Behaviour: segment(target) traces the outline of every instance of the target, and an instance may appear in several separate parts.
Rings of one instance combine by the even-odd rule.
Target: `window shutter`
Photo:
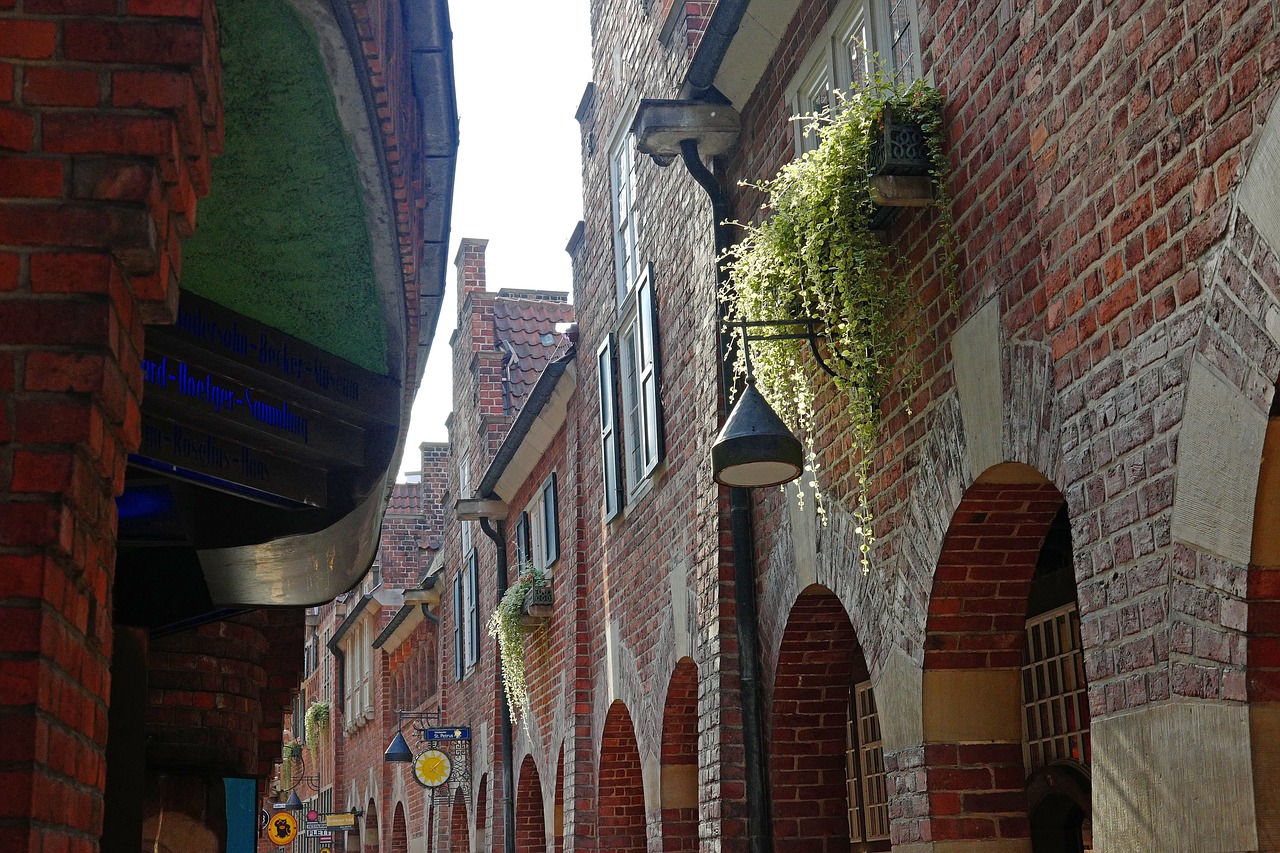
[[[658,364],[660,352],[658,344],[658,325],[652,285],[652,264],[649,264],[639,283],[637,294],[641,342],[640,365],[640,393],[643,415],[643,436],[638,438],[643,449],[643,474],[649,476],[665,455],[659,382],[660,374]]]
[[[479,586],[478,579],[478,552],[473,548],[470,554],[469,576],[470,580],[470,593],[468,605],[468,628],[470,632],[471,642],[468,655],[468,664],[474,664],[478,658],[480,638],[479,630],[478,597]]]
[[[464,673],[463,643],[462,626],[465,615],[463,607],[462,574],[460,573],[454,577],[454,609],[453,632],[455,673],[455,681],[460,681]]]
[[[528,512],[521,512],[516,524],[515,539],[515,572],[517,578],[531,558],[530,535],[529,525],[530,524]]]
[[[598,377],[600,398],[601,456],[604,491],[604,508],[606,521],[614,518],[621,509],[620,451],[617,418],[615,388],[616,368],[614,356],[615,336],[610,332],[598,350]]]
[[[557,497],[557,483],[556,474],[552,472],[549,481],[543,488],[543,515],[544,531],[545,567],[549,566],[558,559],[560,546],[559,535]]]

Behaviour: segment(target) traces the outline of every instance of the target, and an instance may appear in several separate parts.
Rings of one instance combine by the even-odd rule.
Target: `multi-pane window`
[[[526,565],[531,565],[546,572],[559,557],[559,538],[556,484],[556,476],[554,471],[539,490],[526,511],[521,513],[516,526],[516,571],[520,573]]]
[[[348,726],[353,727],[362,724],[366,718],[371,718],[373,710],[372,682],[373,656],[371,624],[369,618],[361,618],[350,630],[342,641],[344,668],[344,699],[345,719]]]
[[[848,791],[850,839],[852,843],[866,843],[883,842],[883,849],[888,850],[889,832],[889,817],[886,778],[883,756],[883,744],[878,716],[870,680],[855,684],[852,690],[847,718],[846,778]],[[858,849],[881,849],[880,844],[871,847]]]
[[[602,471],[605,488],[605,516],[613,519],[627,499],[635,495],[660,462],[663,455],[659,384],[659,360],[652,266],[640,261],[641,246],[637,228],[636,164],[632,137],[624,134],[610,152],[614,250],[620,320],[615,334],[609,335],[597,353],[600,382]]]
[[[796,122],[796,149],[799,154],[817,148],[818,140],[814,133],[804,133],[812,117],[825,116],[836,100],[835,93],[847,91],[877,70],[906,84],[920,76],[917,42],[916,14],[913,0],[846,0],[838,5],[828,24],[818,36],[798,75],[787,91],[788,109],[801,119]]]
[[[612,206],[614,229],[613,237],[618,303],[623,302],[632,290],[638,276],[639,264],[637,256],[638,239],[637,234],[636,163],[633,139],[631,134],[623,134],[611,151],[610,166]]]
[[[1090,761],[1090,743],[1086,686],[1077,605],[1073,602],[1027,619],[1024,654],[1023,681],[1024,755],[1028,772],[1032,772],[1058,760],[1069,759],[1088,765]]]
[[[473,522],[463,520],[461,527],[462,567],[454,582],[454,613],[455,679],[461,679],[476,664],[479,655],[480,637],[480,621],[478,605],[479,591],[479,577],[478,554],[474,541]],[[469,467],[464,457],[459,473],[459,488],[462,495],[469,495]]]

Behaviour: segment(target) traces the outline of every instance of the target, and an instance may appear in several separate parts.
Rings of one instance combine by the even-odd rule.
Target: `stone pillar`
[[[208,189],[210,152],[219,138],[217,31],[211,0],[106,2],[0,4],[0,480],[0,683],[0,849],[94,851],[102,828],[112,637],[110,593],[114,574],[116,514],[113,498],[122,491],[127,454],[139,441],[143,323],[172,320],[180,236],[192,233],[196,198]],[[127,6],[141,14],[114,14]]]

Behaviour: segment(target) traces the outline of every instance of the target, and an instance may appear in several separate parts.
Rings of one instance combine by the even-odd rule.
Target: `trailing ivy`
[[[315,701],[308,708],[304,717],[304,724],[305,740],[308,749],[314,757],[320,739],[328,733],[330,725],[330,709],[327,702]]]
[[[535,588],[548,583],[544,571],[527,563],[521,570],[517,580],[509,586],[487,624],[487,632],[498,641],[504,689],[514,723],[526,725],[530,709],[526,676],[526,639],[537,629],[527,627],[523,618],[523,608],[526,597]]]
[[[895,366],[910,349],[921,312],[899,252],[871,227],[877,209],[871,199],[869,155],[889,113],[899,122],[917,122],[921,128],[931,157],[930,172],[938,214],[937,260],[948,288],[953,292],[957,266],[950,200],[947,194],[948,163],[943,148],[941,93],[920,81],[904,88],[877,73],[864,85],[839,98],[831,116],[811,117],[807,133],[817,133],[820,145],[783,167],[777,176],[756,187],[767,195],[763,222],[743,224],[744,238],[723,258],[730,277],[725,297],[732,321],[775,321],[805,317],[820,320],[837,386],[846,395],[854,445],[861,461],[856,473],[862,493],[858,509],[864,568],[874,539],[866,496],[869,459],[879,436],[881,399],[889,390]],[[752,341],[751,366],[756,387],[805,443],[815,500],[817,456],[813,448],[815,383],[827,377],[816,373],[806,340]],[[901,377],[912,382],[920,366],[907,365]],[[740,340],[738,372],[746,371]],[[771,331],[803,332],[799,326]]]

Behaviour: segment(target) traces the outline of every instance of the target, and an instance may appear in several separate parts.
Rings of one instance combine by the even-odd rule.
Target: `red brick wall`
[[[138,444],[142,323],[171,319],[176,292],[170,282],[180,254],[179,237],[192,233],[196,197],[208,191],[209,154],[220,141],[216,32],[211,3],[155,3],[146,21],[110,7],[92,17],[74,3],[0,12],[0,243],[0,450],[0,621],[8,627],[0,646],[0,728],[7,732],[0,750],[0,790],[7,805],[0,820],[0,848],[94,851],[101,830],[115,545],[116,516],[112,498],[121,491],[126,454]]]
[[[639,755],[631,719],[624,704],[615,703],[606,721],[600,755],[600,770],[598,784],[597,836],[599,849],[627,853],[643,853],[647,850],[644,794]]]
[[[866,674],[854,632],[838,598],[825,589],[809,588],[796,600],[782,641],[771,698],[769,728],[770,767],[775,849],[792,853],[804,851],[848,851],[849,845],[848,801],[846,783],[846,725],[851,688],[856,675]]]
[[[545,853],[547,845],[547,837],[543,806],[541,784],[536,766],[532,756],[526,756],[520,767],[518,775],[515,809],[516,827],[515,837],[517,853]]]
[[[683,767],[696,774],[698,759],[698,674],[696,666],[690,659],[685,658],[678,662],[668,684],[664,710],[662,742],[662,764],[664,768]],[[698,847],[698,810],[696,805],[667,806],[664,793],[662,816],[662,849],[668,853],[679,851],[696,851]]]

